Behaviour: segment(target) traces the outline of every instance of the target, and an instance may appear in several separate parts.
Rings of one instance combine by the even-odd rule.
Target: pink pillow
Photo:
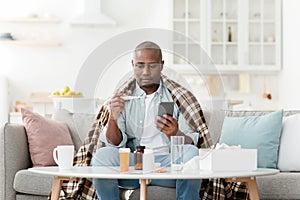
[[[29,146],[29,150],[32,162],[34,167],[41,166],[52,166],[56,165],[52,155],[53,149],[58,145],[73,145],[73,143],[69,132],[68,127],[65,123],[59,122],[49,119],[47,119],[40,115],[36,113],[34,113],[29,110],[22,108],[21,111],[24,124],[27,134]]]

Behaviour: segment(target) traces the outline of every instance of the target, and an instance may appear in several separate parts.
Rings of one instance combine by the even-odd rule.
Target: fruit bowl
[[[78,95],[51,95],[48,97],[53,98],[82,98],[85,96],[81,95],[80,96]]]
[[[57,91],[53,91],[50,96],[52,98],[79,98],[83,97],[83,96],[82,92],[76,92],[71,90],[69,86],[64,86],[61,92]]]

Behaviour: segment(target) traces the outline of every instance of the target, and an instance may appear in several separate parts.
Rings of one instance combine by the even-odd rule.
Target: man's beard
[[[144,85],[141,87],[148,88],[158,87],[160,85],[157,83],[154,83],[150,84]]]

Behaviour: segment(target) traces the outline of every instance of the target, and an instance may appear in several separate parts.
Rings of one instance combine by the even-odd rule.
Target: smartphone
[[[163,116],[165,114],[172,116],[173,116],[174,104],[174,102],[160,102],[158,110],[158,116]]]

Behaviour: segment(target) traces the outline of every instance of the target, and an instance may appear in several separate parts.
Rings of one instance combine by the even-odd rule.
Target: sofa
[[[0,152],[1,156],[0,175],[0,199],[7,200],[39,200],[46,199],[51,190],[53,177],[31,173],[27,169],[32,167],[32,163],[29,152],[26,131],[23,124],[6,124],[1,128],[0,137]],[[259,193],[261,199],[300,199],[300,173],[296,172],[281,172],[278,174],[269,176],[257,177]],[[93,121],[94,115],[90,114],[71,113],[65,110],[60,110],[55,112],[53,119],[66,122],[67,124],[76,149],[80,146],[84,137]],[[249,116],[254,116],[265,115],[271,111],[250,111],[216,110],[214,111],[205,111],[204,114],[214,143],[217,142],[220,136],[225,115],[226,116],[234,117]],[[151,185],[148,189],[148,199],[161,199],[163,193],[163,199],[175,199],[175,189],[171,188],[164,188]],[[139,199],[139,188],[133,191],[121,190],[120,195],[125,199]],[[300,112],[300,111],[284,111],[284,116],[289,116]]]

